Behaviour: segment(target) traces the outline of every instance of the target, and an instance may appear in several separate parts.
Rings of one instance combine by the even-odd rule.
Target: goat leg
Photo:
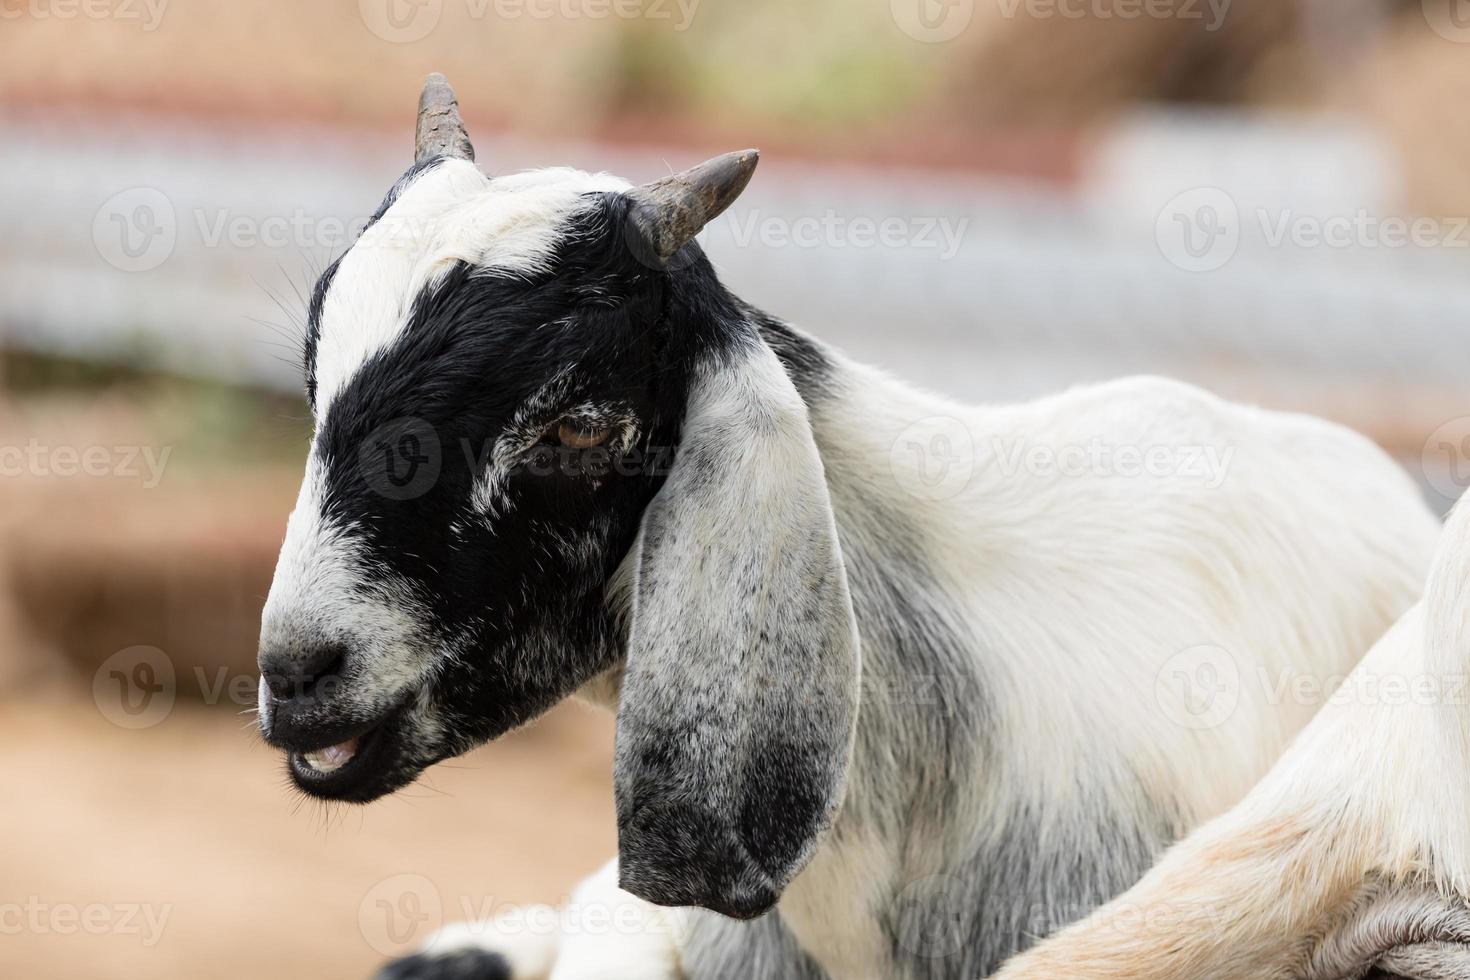
[[[1419,883],[1405,884],[1370,877],[1355,896],[1331,916],[1330,924],[1311,955],[1303,980],[1352,980],[1357,977],[1397,977],[1403,980],[1470,980],[1470,908],[1464,901]]]

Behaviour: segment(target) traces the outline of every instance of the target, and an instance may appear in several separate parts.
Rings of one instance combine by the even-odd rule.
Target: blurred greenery
[[[74,358],[11,350],[0,352],[0,372],[9,401],[31,420],[70,412],[82,404],[102,405],[114,422],[130,422],[162,443],[174,447],[176,465],[201,468],[299,462],[312,427],[304,398],[274,390],[176,374],[141,366],[137,358],[114,360]]]
[[[577,65],[577,82],[591,93],[602,93],[598,111],[607,119],[635,116],[750,118],[812,135],[882,121],[910,107],[935,86],[936,79],[917,69],[913,47],[894,43],[891,30],[856,15],[836,19],[816,6],[782,6],[779,18],[722,18],[714,10],[686,34],[673,33],[657,22],[631,21],[609,35],[608,45]]]

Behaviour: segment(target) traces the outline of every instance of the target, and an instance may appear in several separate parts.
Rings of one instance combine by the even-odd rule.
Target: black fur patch
[[[510,965],[501,955],[483,950],[467,949],[443,955],[416,954],[387,963],[376,975],[374,980],[514,980]]]
[[[694,360],[755,341],[755,332],[696,245],[674,273],[651,269],[635,260],[622,238],[628,204],[622,194],[587,194],[586,209],[569,222],[547,272],[529,277],[458,265],[413,301],[405,328],[388,347],[369,357],[327,404],[319,404],[316,450],[325,468],[324,516],[360,546],[372,581],[407,589],[425,613],[423,629],[450,650],[433,691],[433,708],[447,738],[380,787],[389,792],[422,768],[528,721],[616,662],[623,650],[619,624],[605,602],[606,582],[632,546],[644,508],[661,487],[676,449]],[[472,506],[473,492],[498,442],[531,396],[551,388],[557,395],[531,423],[553,433],[563,412],[585,404],[614,406],[632,418],[639,439],[599,475],[547,442],[530,448],[498,489],[505,499],[493,516]],[[318,330],[322,300],[333,281],[335,265],[318,284],[313,305]],[[315,334],[308,346],[308,388],[313,390]]]
[[[782,321],[747,304],[742,304],[743,312],[758,328],[762,337],[781,361],[798,392],[810,408],[821,402],[829,393],[834,380],[834,370],[832,362],[821,344]]]
[[[1021,808],[1009,815],[1000,839],[932,877],[913,881],[894,904],[887,925],[897,961],[908,963],[915,980],[949,980],[990,975],[1010,958],[1066,925],[1079,920],[1138,881],[1175,837],[1173,824],[1161,815],[1152,823],[1143,823],[1121,812],[1116,799],[1087,798],[1067,805],[1066,811],[1032,812]]]

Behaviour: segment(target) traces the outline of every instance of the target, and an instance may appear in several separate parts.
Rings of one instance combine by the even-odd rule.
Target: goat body
[[[1007,966],[996,980],[1039,980],[1062,976],[1082,980],[1218,980],[1247,976],[1264,980],[1335,980],[1359,976],[1375,964],[1398,975],[1429,980],[1470,978],[1470,689],[1470,509],[1462,502],[1446,528],[1425,597],[1380,641],[1268,775],[1239,805],[1174,847],[1138,885],[1092,916]]]
[[[1319,706],[1292,684],[1344,675],[1417,596],[1437,526],[1407,475],[1366,439],[1323,421],[1232,405],[1180,383],[1140,378],[1083,388],[1024,405],[971,407],[916,392],[753,309],[726,291],[692,236],[747,186],[758,154],[735,152],[639,188],[611,176],[553,170],[490,178],[477,168],[448,83],[432,77],[422,99],[417,158],[354,245],[318,281],[308,318],[305,375],[317,429],[262,622],[260,726],[301,790],[321,798],[366,802],[405,786],[427,767],[523,724],[576,691],[617,708],[618,862],[584,886],[585,901],[624,907],[647,928],[544,938],[551,948],[511,950],[492,927],[481,938],[520,975],[627,977],[969,980],[1135,884],[1169,844],[1242,798]],[[453,975],[473,929],[441,935],[440,951],[389,968],[401,976]]]
[[[863,680],[857,731],[842,810],[828,837],[772,915],[753,922],[647,905],[617,889],[612,868],[590,881],[577,901],[618,907],[650,924],[637,938],[562,936],[556,977],[632,977],[970,980],[991,973],[1007,957],[1131,886],[1174,840],[1243,797],[1321,703],[1291,695],[1299,680],[1341,678],[1417,595],[1437,527],[1405,474],[1366,439],[1321,420],[1233,405],[1181,383],[1142,377],[1082,388],[1024,405],[971,408],[915,391],[751,310],[805,400],[825,471],[861,639]],[[617,672],[584,690],[587,699],[617,708]]]
[[[1085,388],[1024,405],[974,409],[926,396],[767,322],[766,334],[806,398],[830,490],[862,642],[863,695],[842,815],[807,870],[792,883],[773,922],[750,925],[708,917],[684,945],[690,978],[750,977],[750,963],[790,962],[759,976],[976,978],[1013,953],[1128,887],[1175,838],[1239,800],[1319,705],[1279,694],[1283,683],[1344,675],[1418,594],[1436,527],[1404,473],[1366,440],[1322,421],[1232,405],[1183,384],[1145,377]],[[740,935],[766,947],[753,960]],[[1159,467],[1127,463],[1154,454]]]

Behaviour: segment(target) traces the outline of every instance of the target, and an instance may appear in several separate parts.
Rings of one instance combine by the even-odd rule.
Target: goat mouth
[[[352,802],[368,802],[391,792],[401,780],[396,777],[398,751],[396,747],[401,711],[396,711],[383,718],[340,735],[340,740],[330,745],[287,749],[287,767],[293,783],[308,794],[324,799]]]

